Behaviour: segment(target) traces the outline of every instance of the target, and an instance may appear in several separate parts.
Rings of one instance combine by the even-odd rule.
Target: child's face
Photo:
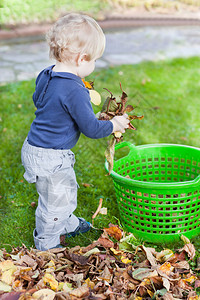
[[[81,62],[78,68],[78,76],[82,78],[84,78],[91,74],[94,71],[95,67],[95,59],[94,59],[90,61],[84,60]]]

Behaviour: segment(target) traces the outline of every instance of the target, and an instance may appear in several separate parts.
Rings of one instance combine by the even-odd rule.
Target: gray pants
[[[77,206],[77,183],[75,173],[73,168],[75,161],[73,152],[70,150],[61,150],[47,149],[31,146],[26,139],[23,145],[21,155],[23,165],[25,169],[24,178],[30,183],[35,183],[37,191],[39,195],[38,202],[38,206],[36,210],[36,227],[33,233],[36,248],[40,250],[46,250],[57,246],[60,242],[60,235],[66,234],[75,230],[79,224],[79,220],[73,213]]]

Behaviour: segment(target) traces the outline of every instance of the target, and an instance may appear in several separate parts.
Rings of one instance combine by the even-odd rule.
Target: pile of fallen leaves
[[[161,299],[165,300],[178,299],[184,299],[193,300],[200,299],[197,295],[195,291],[200,285],[200,279],[196,274],[199,270],[198,260],[196,271],[191,270],[189,262],[195,258],[195,248],[186,237],[182,236],[184,246],[176,251],[165,249],[159,252],[152,248],[147,247],[143,245],[137,245],[137,241],[133,235],[125,233],[122,229],[115,225],[110,224],[109,228],[105,228],[99,239],[86,247],[77,246],[71,249],[65,248],[58,248],[47,251],[41,251],[34,249],[28,249],[24,246],[20,248],[15,248],[10,254],[4,250],[0,250],[0,300],[21,299],[41,299],[46,300],[61,299],[88,299],[95,300],[108,299],[113,300],[134,299],[138,300],[147,299]]]

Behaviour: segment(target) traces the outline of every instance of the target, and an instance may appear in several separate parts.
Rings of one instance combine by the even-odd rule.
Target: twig
[[[103,198],[100,198],[99,203],[99,205],[96,211],[93,215],[92,218],[93,219],[97,216],[101,209],[103,201]]]

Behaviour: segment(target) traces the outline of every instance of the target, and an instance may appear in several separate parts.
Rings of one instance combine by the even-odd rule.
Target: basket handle
[[[200,175],[198,175],[195,179],[194,181],[196,185],[197,184],[200,182]]]
[[[124,147],[128,146],[130,150],[133,149],[135,149],[135,145],[132,144],[132,143],[124,141],[124,142],[119,143],[115,145],[115,150],[117,150]]]

